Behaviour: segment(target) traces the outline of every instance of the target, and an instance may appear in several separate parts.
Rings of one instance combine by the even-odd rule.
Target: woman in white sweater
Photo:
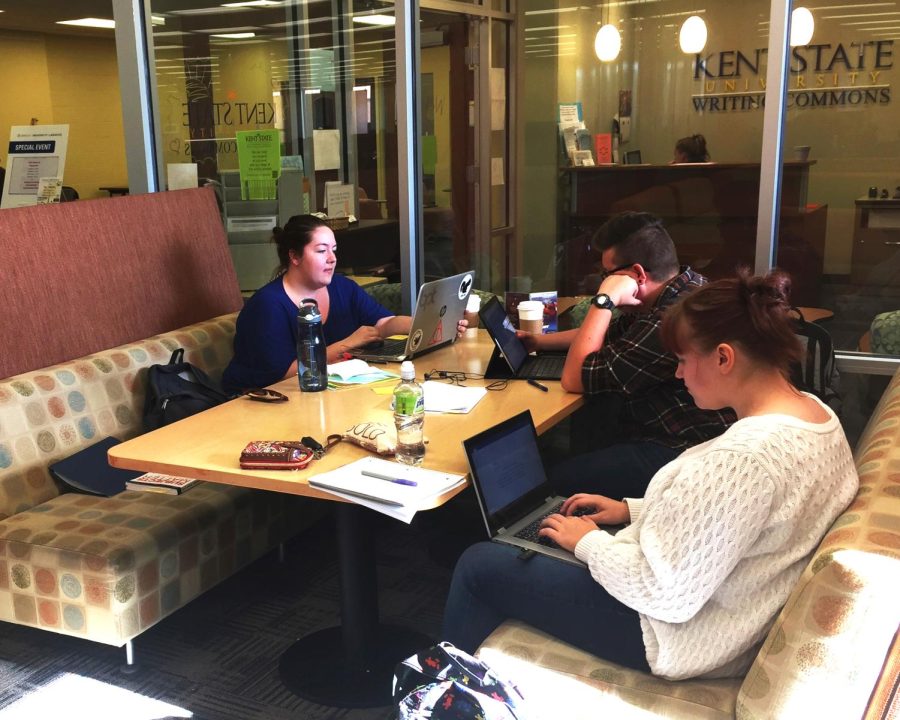
[[[663,340],[679,359],[678,373],[698,406],[705,409],[733,408],[739,420],[720,437],[689,449],[654,475],[644,498],[615,501],[602,496],[578,494],[568,498],[560,514],[546,518],[541,534],[575,553],[588,570],[544,556],[521,560],[515,548],[483,542],[466,550],[455,571],[445,614],[444,638],[471,652],[505,619],[514,617],[606,659],[672,679],[733,676],[745,672],[811,555],[832,522],[853,498],[859,485],[851,453],[837,417],[813,396],[798,391],[789,381],[789,367],[804,356],[789,319],[782,274],[763,277],[745,276],[714,282],[693,292],[668,312],[662,327]],[[615,536],[597,526],[627,523]]]

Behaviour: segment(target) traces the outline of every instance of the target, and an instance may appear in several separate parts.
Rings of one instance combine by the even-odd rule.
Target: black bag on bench
[[[217,405],[229,399],[228,395],[201,370],[183,360],[184,352],[183,348],[178,348],[173,352],[168,364],[154,364],[148,369],[146,394],[143,415],[144,428],[148,431],[167,425]]]

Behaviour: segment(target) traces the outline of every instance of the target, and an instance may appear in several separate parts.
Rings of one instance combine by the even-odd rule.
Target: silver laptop
[[[446,278],[424,283],[420,288],[409,335],[402,339],[388,339],[376,345],[368,345],[349,351],[353,357],[368,361],[395,362],[411,359],[437,349],[455,341],[459,321],[463,318],[468,299],[473,287],[474,271],[469,271]]]
[[[554,494],[546,474],[537,443],[537,435],[530,412],[526,411],[464,441],[472,482],[489,537],[492,541],[507,544],[553,557],[578,566],[585,566],[574,554],[538,536],[537,531],[543,518],[559,510],[564,498]]]

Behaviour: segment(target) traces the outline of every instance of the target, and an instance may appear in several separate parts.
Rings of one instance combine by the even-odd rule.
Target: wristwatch
[[[616,306],[608,295],[604,293],[600,293],[591,298],[591,303],[598,308],[612,311]]]

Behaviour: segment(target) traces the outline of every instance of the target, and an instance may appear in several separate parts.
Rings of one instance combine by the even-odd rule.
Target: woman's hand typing
[[[550,539],[566,550],[572,551],[584,535],[597,529],[597,525],[586,517],[568,517],[558,514],[553,514],[544,519],[539,535]]]
[[[340,343],[347,349],[354,349],[382,339],[382,336],[377,328],[372,326],[361,326],[355,331]]]
[[[561,507],[561,514],[568,516],[578,515],[586,518],[599,525],[616,525],[630,522],[630,514],[627,504],[621,501],[613,500],[604,496],[579,493],[568,497]]]

